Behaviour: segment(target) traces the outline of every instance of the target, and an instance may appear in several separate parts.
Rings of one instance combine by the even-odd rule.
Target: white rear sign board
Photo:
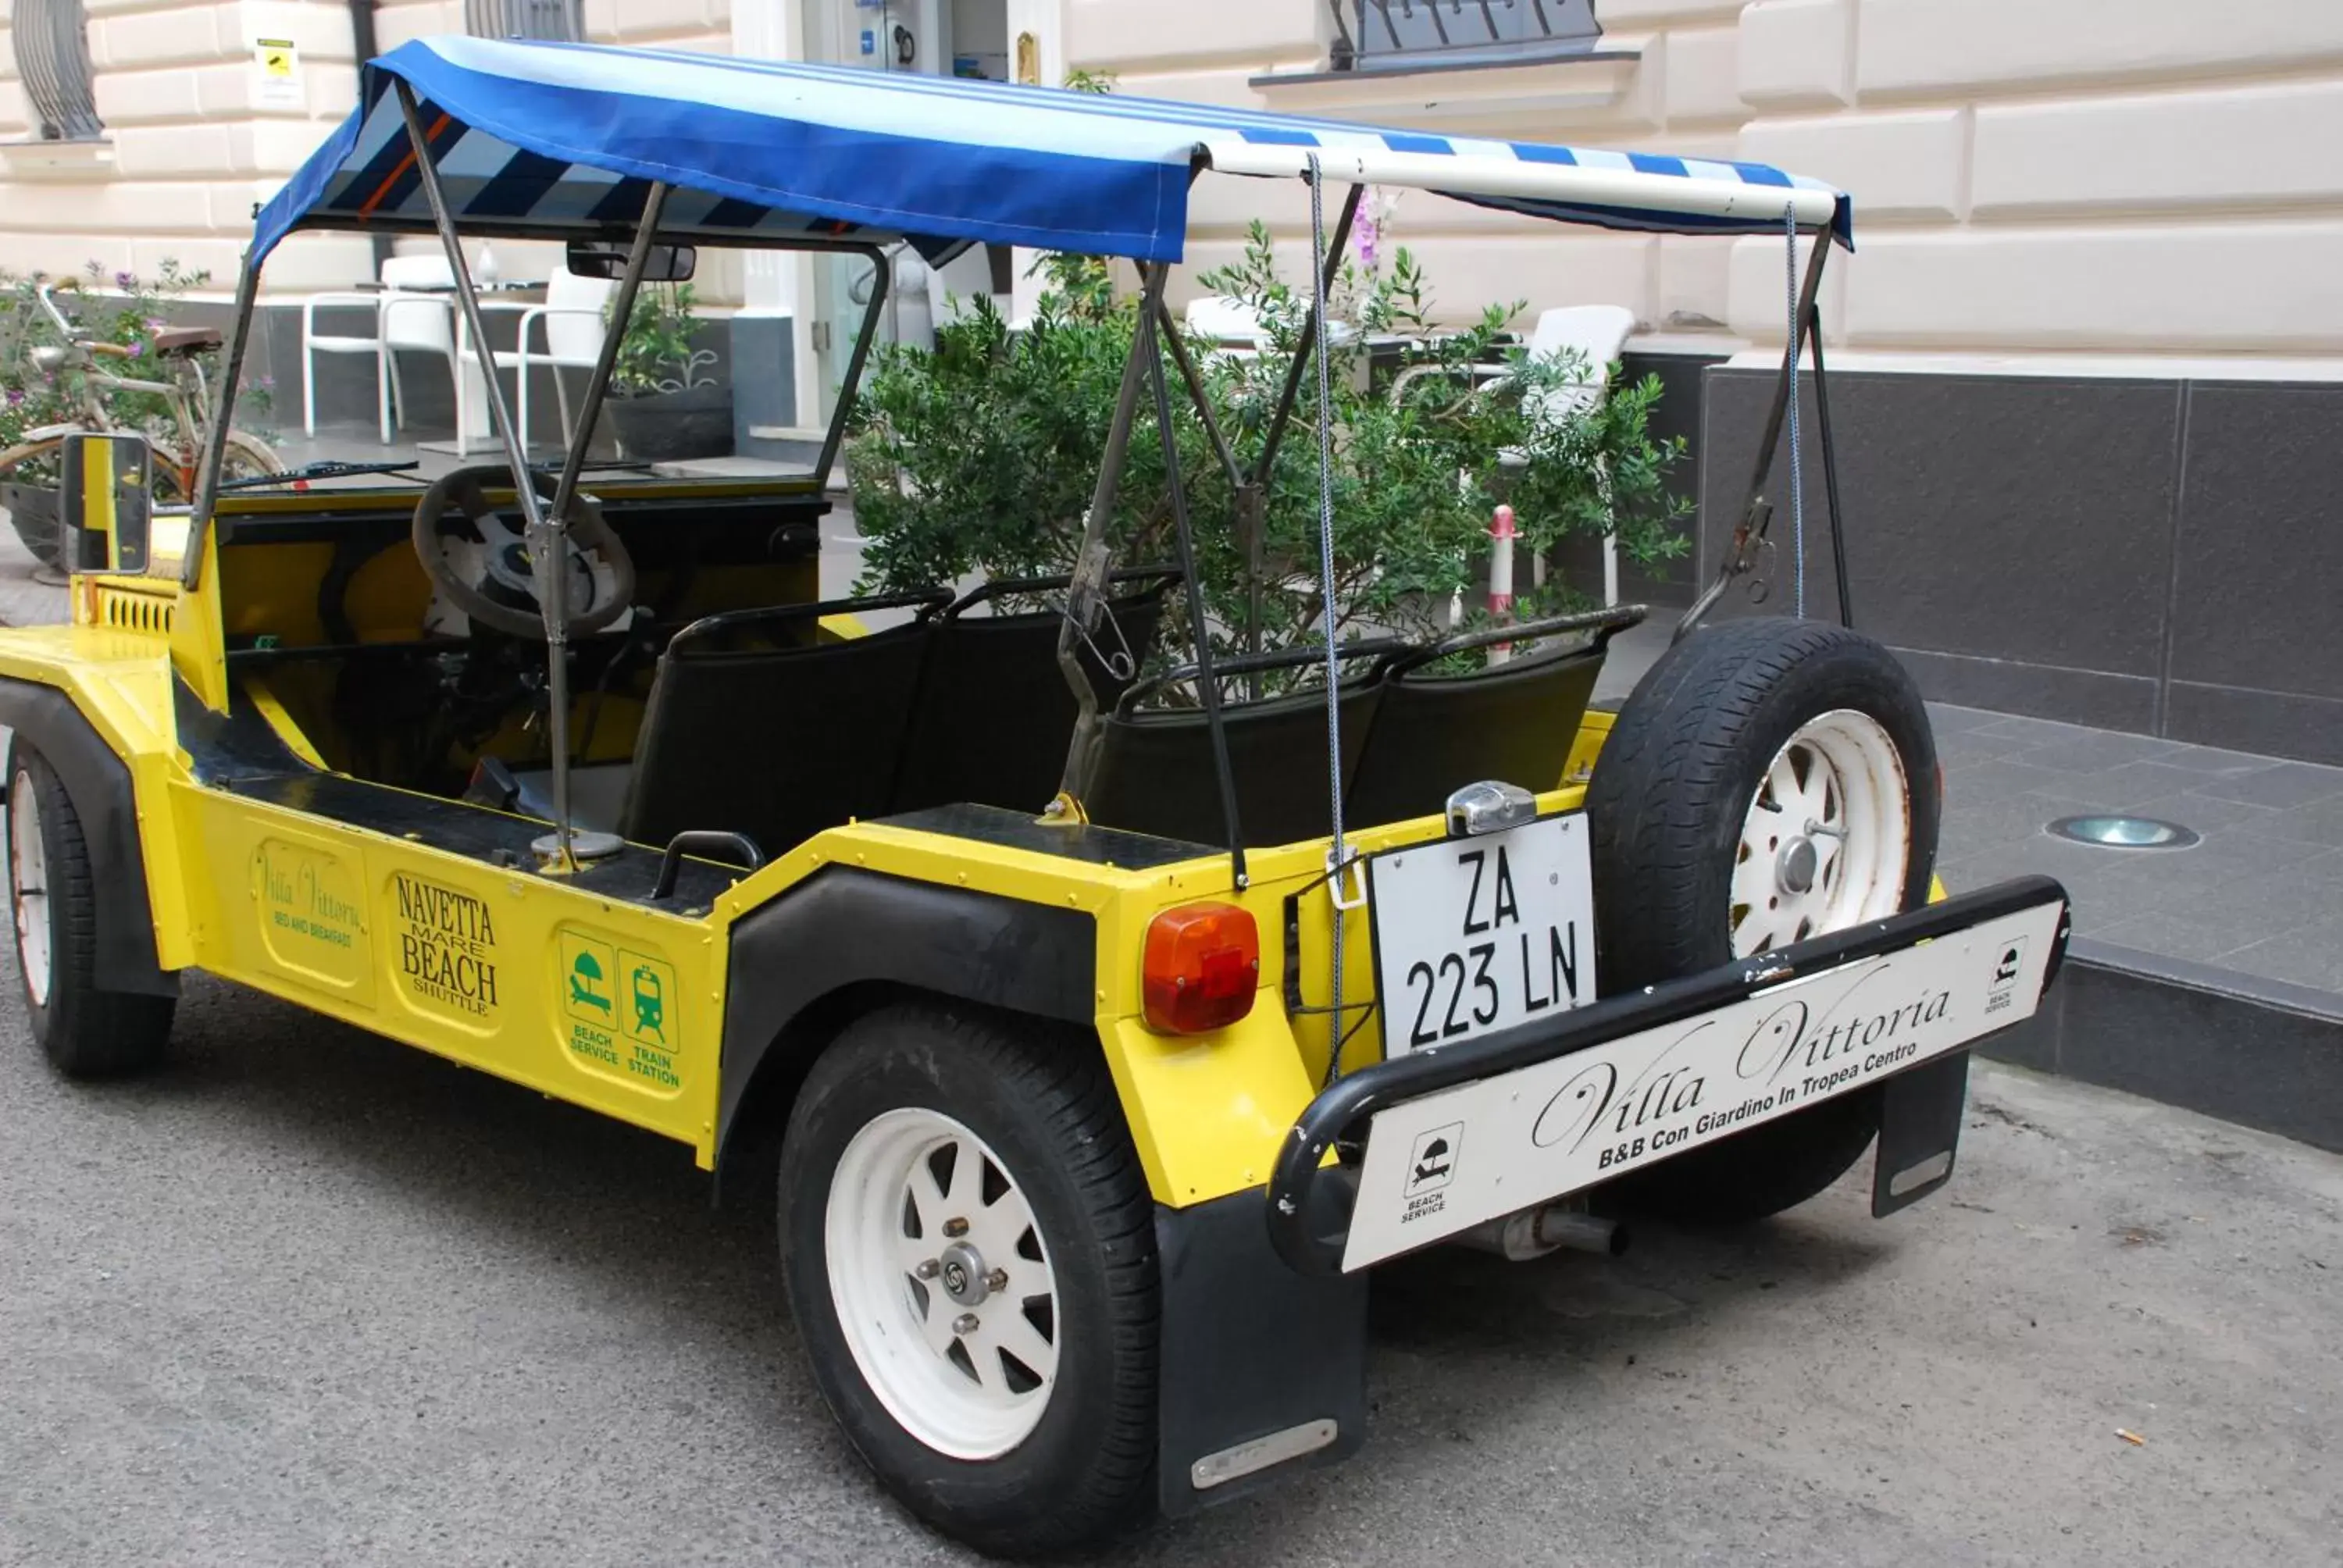
[[[1402,1103],[1373,1116],[1342,1263],[1353,1270],[1523,1208],[1553,1200],[1892,1075],[2029,1017],[2036,1009],[2063,906],[2055,901],[1904,950],[1785,982],[1715,1010]]]

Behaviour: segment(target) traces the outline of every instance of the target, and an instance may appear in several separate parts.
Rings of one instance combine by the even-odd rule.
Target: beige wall
[[[2343,349],[2343,0],[1595,0],[1609,45],[1641,50],[1640,61],[1255,86],[1251,77],[1321,69],[1332,27],[1321,0],[1190,0],[1177,7],[1113,0],[1066,0],[1069,63],[1118,74],[1125,92],[1342,116],[1442,130],[1768,161],[1843,184],[1855,196],[1858,254],[1838,270],[1827,316],[1835,340],[1869,356],[2212,356],[2249,372]],[[1779,343],[1785,309],[1783,246],[1775,241],[1568,235],[1411,193],[1389,226],[1424,258],[1445,304],[1460,315],[1488,299],[1624,303],[1652,332]],[[1220,259],[1260,192],[1231,180],[1199,186],[1200,257]],[[1304,234],[1305,208],[1287,198],[1265,205],[1286,235]]]
[[[96,95],[106,140],[96,146],[0,146],[0,269],[69,273],[96,259],[108,272],[126,267],[150,275],[166,256],[212,272],[215,290],[231,289],[256,204],[271,196],[354,105],[357,84],[348,11],[344,0],[240,0],[191,5],[183,0],[86,0]],[[594,39],[720,50],[730,48],[729,0],[585,0],[588,28]],[[270,259],[265,281],[272,294],[345,287],[372,273],[372,250],[362,236],[307,236],[292,238]],[[298,47],[306,108],[256,108],[253,42],[261,37],[292,39]],[[377,16],[378,45],[386,50],[417,35],[464,30],[462,0],[383,0]],[[35,137],[10,50],[0,39],[0,144]],[[508,276],[535,260],[517,246]],[[710,279],[719,298],[738,290],[722,276]]]
[[[1845,184],[1856,196],[1859,254],[1839,268],[1826,305],[1834,339],[1862,357],[2187,356],[2251,370],[2319,369],[2343,343],[2343,0],[1596,0],[1610,46],[1640,50],[1639,60],[1254,86],[1252,77],[1319,70],[1332,30],[1323,0],[1058,0],[1066,65],[1116,74],[1122,91],[1532,139],[1764,159]],[[343,0],[88,0],[104,147],[0,149],[0,267],[73,270],[87,259],[149,270],[166,255],[230,276],[256,202],[267,196],[350,105],[355,81]],[[1553,228],[1409,193],[1392,217],[1392,236],[1423,255],[1446,310],[1463,316],[1488,300],[1614,301],[1634,308],[1648,332],[1723,347],[1780,340],[1785,258],[1774,241],[1613,236]],[[730,47],[732,0],[587,0],[593,37],[722,50]],[[1271,216],[1297,256],[1307,213],[1297,189],[1210,178],[1198,186],[1193,260],[1227,260],[1253,212]],[[289,243],[266,280],[274,291],[347,286],[370,266],[363,241],[318,236]],[[258,36],[292,36],[301,46],[307,109],[256,111],[250,43]],[[379,14],[382,45],[461,25],[461,0],[389,0]],[[10,55],[0,48],[0,141],[30,135]]]

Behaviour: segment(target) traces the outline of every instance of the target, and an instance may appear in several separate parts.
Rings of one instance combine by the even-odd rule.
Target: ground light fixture
[[[2122,849],[2166,849],[2188,848],[2201,841],[2198,833],[2179,824],[2151,818],[2097,814],[2064,817],[2048,823],[2047,830],[2055,836],[2095,847]]]

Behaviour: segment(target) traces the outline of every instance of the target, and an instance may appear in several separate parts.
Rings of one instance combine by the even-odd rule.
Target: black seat
[[[907,745],[890,809],[898,813],[949,804],[977,803],[1038,811],[1058,790],[1078,710],[1056,659],[1062,617],[1057,609],[1002,615],[968,613],[1008,595],[1062,592],[1070,583],[1060,578],[1003,580],[984,585],[956,601],[933,621],[930,657],[910,721]],[[1134,590],[1107,603],[1112,623],[1095,633],[1096,648],[1112,657],[1128,652],[1134,668],[1153,645],[1164,595],[1178,573],[1146,568],[1116,573],[1111,581]],[[1111,709],[1130,684],[1130,674],[1116,676],[1087,644],[1079,651],[1102,709]]]
[[[1209,727],[1202,709],[1142,710],[1137,706],[1165,684],[1194,677],[1190,666],[1133,688],[1102,726],[1096,768],[1084,804],[1093,823],[1204,844],[1226,844],[1227,837]],[[1257,701],[1223,702],[1222,711],[1245,847],[1292,843],[1331,832],[1325,694],[1320,688]],[[1369,735],[1383,689],[1377,668],[1343,679],[1339,700],[1343,777],[1349,779]],[[1220,677],[1317,665],[1324,660],[1323,649],[1298,648],[1229,660],[1215,667]],[[1407,645],[1377,638],[1343,645],[1344,662],[1373,666]]]
[[[1564,617],[1463,634],[1421,648],[1387,667],[1381,702],[1345,800],[1346,820],[1362,824],[1388,822],[1442,812],[1450,793],[1463,784],[1494,779],[1542,792],[1560,784],[1604,658],[1609,637],[1644,618],[1641,607],[1625,607],[1598,614]],[[1443,658],[1469,649],[1544,636],[1572,636],[1570,643],[1463,674],[1443,675],[1433,668]]]
[[[745,833],[769,858],[850,819],[884,815],[932,631],[927,618],[950,598],[938,592],[828,602],[709,616],[677,634],[659,663],[641,727],[620,829],[628,839],[660,845],[686,829]],[[916,607],[921,617],[910,625],[835,641],[820,641],[813,623],[821,617]]]

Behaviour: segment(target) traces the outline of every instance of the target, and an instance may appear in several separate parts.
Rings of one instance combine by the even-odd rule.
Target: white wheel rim
[[[46,1006],[51,988],[51,936],[47,870],[37,801],[31,779],[20,771],[11,782],[9,815],[9,856],[10,887],[15,926],[17,949],[27,992],[34,1006]]]
[[[826,1208],[825,1249],[832,1299],[845,1340],[868,1386],[907,1433],[941,1454],[970,1462],[999,1458],[1028,1437],[1048,1407],[1064,1332],[1045,1241],[1029,1202],[1004,1162],[974,1132],[947,1115],[923,1108],[901,1108],[875,1117],[850,1140],[834,1172]]]
[[[1883,727],[1867,714],[1842,709],[1823,714],[1800,728],[1768,764],[1745,816],[1732,882],[1730,919],[1734,956],[1745,958],[1899,910],[1911,838],[1909,795],[1901,755]]]

